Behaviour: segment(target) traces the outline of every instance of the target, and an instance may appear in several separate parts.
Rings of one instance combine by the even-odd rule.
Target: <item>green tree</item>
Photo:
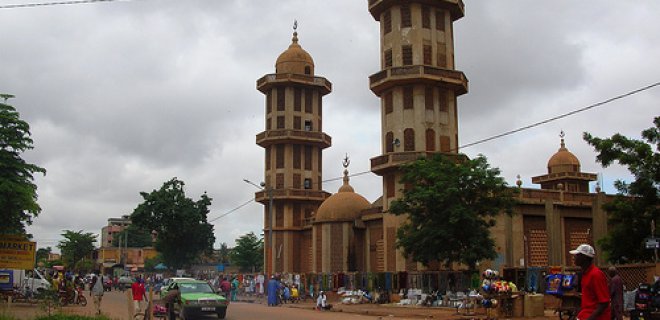
[[[194,262],[200,254],[211,252],[215,238],[213,234],[213,226],[207,222],[208,208],[213,200],[204,193],[197,202],[187,198],[184,191],[184,182],[174,178],[164,183],[160,190],[154,190],[150,193],[141,192],[144,202],[138,205],[131,215],[132,223],[141,228],[150,229],[157,233],[155,247],[161,254],[164,262],[168,267],[177,269]]]
[[[33,182],[35,173],[41,173],[45,175],[46,170],[36,165],[28,163],[20,157],[22,153],[33,148],[33,142],[28,123],[20,119],[19,114],[14,107],[6,104],[6,100],[14,96],[0,93],[0,99],[4,99],[4,102],[0,102],[0,211],[3,217],[3,221],[0,225],[0,234],[25,234],[25,225],[31,225],[32,221],[42,211],[37,202],[37,187]]]
[[[397,247],[402,248],[404,255],[426,265],[434,261],[440,262],[451,268],[453,262],[457,262],[467,265],[470,269],[474,269],[478,261],[496,258],[494,241],[490,235],[490,228],[496,224],[495,217],[503,212],[511,214],[514,203],[513,195],[517,190],[508,187],[497,168],[490,168],[486,158],[480,155],[474,159],[469,159],[463,155],[450,158],[443,155],[434,155],[433,157],[425,158],[403,165],[401,183],[406,185],[403,198],[393,201],[390,206],[389,212],[396,215],[405,215],[409,218],[399,227],[397,235]]]
[[[219,263],[225,264],[229,263],[229,256],[231,251],[228,247],[227,243],[223,242],[222,244],[221,242],[220,248],[218,251],[218,257]]]
[[[119,232],[114,236],[112,241],[112,245],[119,248],[120,242],[122,247],[126,246],[126,238],[128,243],[128,247],[140,248],[153,246],[152,235],[150,230],[131,224],[123,230]]]
[[[161,272],[163,271],[161,270],[156,270],[155,267],[159,264],[163,262],[162,257],[159,253],[158,255],[157,255],[153,258],[149,258],[145,259],[144,266],[145,271],[154,272],[154,271]]]
[[[69,230],[65,230],[62,234],[64,240],[59,241],[58,247],[61,252],[63,262],[67,268],[75,269],[80,261],[90,258],[90,255],[94,249],[94,243],[97,237],[92,233],[85,233],[81,230],[76,232]]]
[[[43,262],[47,261],[49,256],[52,252],[52,249],[49,245],[49,247],[37,249],[36,254],[36,261],[39,262]]]
[[[233,265],[238,266],[240,271],[245,272],[252,272],[261,270],[263,263],[263,253],[264,249],[263,247],[264,243],[262,238],[258,238],[253,232],[247,234],[240,237],[236,240],[237,245],[230,251],[229,256]]]
[[[614,185],[618,192],[614,200],[602,206],[608,213],[608,235],[599,241],[610,262],[643,261],[653,261],[653,251],[645,249],[644,240],[651,236],[652,228],[657,229],[660,222],[660,153],[660,117],[654,117],[654,126],[641,132],[644,141],[631,139],[619,134],[615,134],[610,138],[602,139],[585,132],[582,137],[598,152],[596,160],[606,167],[616,162],[627,167],[634,177],[634,181],[630,183],[620,180],[615,181]]]

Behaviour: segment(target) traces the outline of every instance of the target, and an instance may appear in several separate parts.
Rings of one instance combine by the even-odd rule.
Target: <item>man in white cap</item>
[[[609,291],[607,278],[603,272],[593,264],[593,259],[595,255],[595,251],[593,247],[587,244],[581,244],[574,250],[569,251],[574,257],[575,265],[579,266],[582,270],[581,287],[581,308],[577,316],[577,320],[610,320],[611,316]]]

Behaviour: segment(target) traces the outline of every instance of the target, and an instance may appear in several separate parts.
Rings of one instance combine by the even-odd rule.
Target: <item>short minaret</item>
[[[330,194],[321,189],[322,175],[322,150],[331,145],[331,137],[322,131],[322,97],[332,91],[332,85],[326,78],[315,76],[313,59],[298,43],[297,23],[295,23],[291,45],[277,58],[275,74],[269,74],[257,80],[257,89],[266,95],[265,131],[256,135],[256,143],[265,149],[265,176],[266,190],[256,193],[256,200],[264,205],[264,232],[265,240],[264,269],[267,274],[286,272],[298,273],[311,271],[311,242],[311,226],[309,222],[319,206]],[[273,209],[268,209],[270,197],[272,197]]]
[[[383,196],[385,260],[381,271],[414,271],[418,265],[406,261],[395,245],[397,228],[406,218],[387,214],[390,202],[401,197],[404,186],[399,183],[401,176],[399,165],[435,153],[458,154],[458,144],[457,97],[468,92],[468,81],[462,72],[455,70],[454,51],[453,22],[464,16],[464,6],[462,0],[369,0],[369,10],[375,20],[380,21],[381,45],[381,71],[370,76],[370,88],[381,100],[381,128],[382,154],[371,159],[371,171],[383,177]]]
[[[564,139],[565,135],[562,130],[559,135],[561,140],[559,149],[549,160],[547,166],[548,174],[534,177],[532,179],[532,183],[541,185],[541,189],[545,189],[563,191],[589,193],[589,182],[597,180],[597,174],[581,172],[581,166],[578,158],[566,148]]]

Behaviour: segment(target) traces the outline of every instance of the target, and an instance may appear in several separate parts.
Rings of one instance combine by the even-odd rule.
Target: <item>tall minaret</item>
[[[269,274],[284,272],[311,272],[311,217],[321,204],[330,194],[321,189],[322,175],[322,150],[331,145],[331,137],[322,131],[322,97],[332,91],[332,85],[326,78],[314,76],[314,63],[311,56],[298,44],[297,23],[294,23],[294,31],[291,45],[277,58],[275,74],[269,74],[257,80],[257,89],[266,95],[266,104],[265,131],[256,135],[256,143],[265,149],[265,190],[256,194],[255,200],[264,204],[264,231],[265,239],[264,270]]]
[[[468,92],[468,81],[463,73],[454,69],[453,22],[464,16],[464,5],[462,0],[369,0],[369,11],[380,24],[381,40],[381,71],[370,76],[370,88],[381,100],[381,128],[382,154],[371,159],[371,171],[383,177],[383,212],[388,212],[390,201],[402,197],[404,186],[399,183],[401,178],[400,165],[431,153],[442,153],[457,154],[458,148],[457,97]],[[384,269],[388,271],[416,270],[416,264],[408,263],[399,251],[395,251],[396,228],[406,218],[385,214],[383,219],[385,255]]]

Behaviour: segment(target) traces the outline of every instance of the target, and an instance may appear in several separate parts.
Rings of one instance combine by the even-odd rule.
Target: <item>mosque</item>
[[[368,11],[380,25],[381,69],[369,77],[371,91],[380,98],[381,122],[381,154],[371,158],[371,171],[382,178],[382,196],[372,204],[350,186],[347,157],[344,162],[343,184],[334,195],[322,190],[322,150],[331,146],[331,137],[322,130],[323,97],[333,91],[329,79],[315,74],[313,57],[301,47],[295,29],[290,46],[276,58],[275,72],[257,80],[257,89],[265,95],[265,131],[257,134],[255,143],[265,149],[265,190],[256,193],[255,199],[264,205],[265,273],[410,272],[439,269],[438,265],[425,266],[405,258],[395,245],[397,228],[405,218],[388,213],[390,202],[403,196],[400,165],[433,154],[456,155],[458,147],[457,97],[468,92],[468,81],[464,73],[454,68],[453,22],[465,16],[463,0],[368,0]],[[497,245],[498,258],[486,264],[491,268],[564,265],[571,264],[570,250],[581,243],[594,244],[607,233],[607,216],[600,206],[610,198],[596,188],[596,193],[589,193],[589,183],[596,180],[596,174],[581,172],[579,160],[567,149],[562,135],[559,149],[547,162],[547,174],[533,177],[532,182],[540,185],[540,189],[522,188],[518,179],[519,201],[513,216],[503,214],[491,231]]]

